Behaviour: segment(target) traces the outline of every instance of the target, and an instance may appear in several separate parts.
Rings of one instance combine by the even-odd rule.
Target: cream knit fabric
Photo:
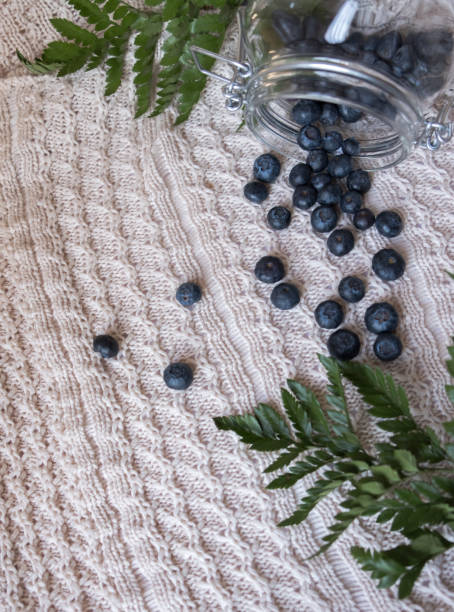
[[[312,313],[317,303],[334,295],[341,276],[357,272],[369,279],[366,300],[348,310],[347,325],[360,331],[365,343],[362,360],[376,364],[361,321],[368,304],[386,298],[399,305],[405,353],[387,369],[406,387],[419,420],[435,427],[454,413],[444,394],[446,346],[454,329],[454,287],[443,271],[454,266],[454,144],[433,155],[420,151],[398,169],[377,175],[368,202],[375,211],[393,206],[407,219],[405,233],[394,242],[409,260],[406,277],[389,287],[370,274],[371,255],[388,243],[373,230],[360,236],[354,253],[340,261],[328,256],[324,240],[311,232],[308,214],[295,214],[290,230],[278,233],[266,228],[265,211],[274,204],[289,204],[291,193],[285,182],[288,164],[263,208],[245,203],[241,194],[255,157],[263,150],[246,131],[236,132],[240,118],[225,113],[219,85],[211,83],[188,124],[173,130],[171,116],[133,121],[133,88],[128,81],[114,97],[105,100],[101,70],[64,79],[27,76],[13,55],[16,47],[32,57],[54,36],[48,17],[72,15],[62,0],[1,0],[0,5],[0,348],[0,610],[208,612],[445,611],[453,610],[454,552],[428,565],[408,602],[399,603],[394,590],[379,591],[348,555],[350,545],[393,544],[392,537],[361,520],[324,556],[305,562],[320,543],[335,509],[333,502],[322,504],[301,527],[278,529],[276,523],[291,512],[305,488],[271,493],[263,489],[269,478],[260,472],[271,458],[248,452],[233,434],[216,432],[212,416],[249,411],[258,401],[279,402],[279,386],[292,376],[319,391],[326,380],[315,355],[324,350],[327,334],[316,327]],[[270,289],[253,280],[255,261],[269,253],[278,253],[287,261],[288,277],[302,288],[302,305],[289,312],[278,312],[269,305]],[[170,361],[182,358],[195,363],[195,381],[186,393],[175,393],[163,386],[162,371]],[[111,332],[121,339],[119,358],[103,362],[91,350],[92,335]],[[178,284],[195,279],[203,285],[204,299],[190,312],[173,299]],[[367,434],[368,422],[355,398],[351,403],[360,429]]]

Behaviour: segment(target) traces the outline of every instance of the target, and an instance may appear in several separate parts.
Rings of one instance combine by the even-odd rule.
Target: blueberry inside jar
[[[443,0],[356,0],[278,1],[252,0],[240,9],[244,55],[240,60],[247,62],[251,72],[241,83],[246,123],[255,135],[272,149],[301,162],[305,162],[310,144],[305,136],[315,127],[324,133],[329,130],[340,132],[348,144],[348,154],[361,158],[361,167],[372,170],[393,166],[407,157],[417,145],[426,142],[427,128],[426,117],[436,99],[452,85],[454,48],[454,4]],[[324,148],[320,143],[311,150]]]

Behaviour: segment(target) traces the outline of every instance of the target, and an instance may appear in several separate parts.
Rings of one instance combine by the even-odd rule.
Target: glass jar
[[[452,138],[453,129],[447,118],[453,102],[447,91],[453,79],[454,52],[454,0],[278,0],[271,2],[264,0],[250,0],[247,6],[239,9],[241,37],[239,61],[223,58],[235,68],[232,80],[204,69],[199,60],[200,53],[220,57],[196,47],[192,49],[194,58],[201,71],[226,82],[224,90],[229,110],[243,108],[245,121],[252,132],[272,149],[297,160],[304,159],[306,153],[298,146],[297,138],[304,121],[298,113],[298,102],[302,100],[318,100],[322,105],[331,104],[341,113],[343,133],[360,140],[362,165],[372,170],[393,166],[406,158],[416,145],[423,145],[434,150]],[[437,118],[429,119],[428,114],[444,94],[446,98]]]

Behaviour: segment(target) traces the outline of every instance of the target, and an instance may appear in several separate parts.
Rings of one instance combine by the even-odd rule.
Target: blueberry
[[[336,178],[344,178],[348,176],[352,171],[352,161],[349,155],[342,154],[332,158],[328,165],[328,173],[332,176]]]
[[[344,153],[345,154],[351,156],[357,156],[360,152],[360,145],[358,141],[356,139],[352,138],[347,138],[349,139],[344,140],[342,144],[342,149]]]
[[[341,298],[350,303],[356,303],[362,300],[365,294],[365,285],[363,281],[359,278],[354,276],[347,276],[341,280],[338,289],[339,294]]]
[[[370,210],[366,208],[362,208],[354,214],[353,221],[354,226],[359,230],[364,231],[370,228],[374,225],[375,221],[375,215]]]
[[[254,203],[259,204],[263,202],[268,196],[268,189],[266,185],[261,182],[255,181],[249,183],[245,185],[244,190],[244,196],[250,201]]]
[[[343,140],[342,136],[339,132],[335,131],[326,132],[323,138],[322,145],[325,150],[331,153],[339,149],[342,145]]]
[[[346,53],[350,55],[357,56],[363,48],[364,40],[364,35],[360,32],[354,32],[349,36],[345,42],[340,45],[340,48]]]
[[[403,348],[402,343],[398,337],[390,333],[382,333],[377,336],[373,349],[376,356],[381,360],[387,362],[393,361],[401,355]]]
[[[179,362],[175,362],[166,367],[163,376],[165,384],[170,388],[174,390],[186,390],[191,384],[193,380],[193,372],[191,367],[187,364]]]
[[[355,191],[349,191],[342,195],[340,204],[341,210],[345,213],[350,214],[354,214],[362,208],[363,204],[363,197],[359,192]]]
[[[354,170],[348,175],[347,182],[348,189],[352,191],[356,191],[361,193],[365,193],[369,191],[371,187],[371,182],[369,176],[367,172],[363,170]]]
[[[344,312],[342,306],[337,302],[333,300],[327,300],[318,305],[315,311],[315,318],[318,325],[325,329],[334,329],[340,326],[344,319]]]
[[[322,107],[320,103],[316,101],[310,100],[299,100],[293,108],[291,113],[293,121],[299,125],[303,126],[307,126],[318,121],[320,119],[322,112]]]
[[[309,15],[303,18],[303,39],[317,40],[321,39],[324,28],[322,23],[314,16]]]
[[[342,361],[347,361],[355,358],[359,354],[361,346],[359,338],[354,332],[346,329],[341,329],[331,334],[331,335],[328,341],[328,349],[331,356]]]
[[[190,282],[186,282],[179,286],[176,293],[176,298],[178,302],[182,305],[186,307],[190,307],[201,299],[202,295],[201,289],[197,284]]]
[[[321,148],[322,142],[322,137],[319,129],[313,125],[309,125],[302,128],[298,136],[298,143],[301,148],[309,151]]]
[[[255,268],[255,275],[258,280],[264,283],[273,284],[283,279],[285,275],[285,269],[283,263],[279,258],[272,256],[265,256],[258,261]]]
[[[267,219],[269,226],[273,229],[277,230],[281,230],[286,228],[290,225],[291,217],[291,213],[289,209],[285,207],[281,206],[277,206],[270,209],[267,215]]]
[[[258,180],[267,183],[271,183],[275,181],[279,175],[281,167],[280,161],[272,154],[263,154],[255,160],[253,168],[254,177]]]
[[[116,339],[109,335],[99,335],[94,338],[93,343],[93,350],[98,353],[104,358],[113,358],[118,354],[119,350],[119,345]]]
[[[380,38],[377,45],[376,50],[377,55],[384,61],[391,61],[391,60],[401,46],[402,44],[402,36],[399,31],[394,30],[389,32]]]
[[[377,70],[378,70],[386,74],[393,74],[392,68],[391,67],[387,62],[380,60],[379,60],[374,63],[373,67]]]
[[[339,111],[337,105],[330,103],[323,103],[322,109],[322,113],[320,118],[320,122],[325,126],[332,126],[336,124],[339,118]]]
[[[360,60],[365,64],[369,66],[373,66],[379,59],[377,55],[376,55],[374,51],[366,51],[368,50],[364,51],[360,54]]]
[[[291,51],[300,55],[311,55],[315,54],[319,52],[323,49],[323,45],[319,41],[315,39],[305,39],[307,40],[297,41],[291,43],[287,46]]]
[[[296,187],[300,185],[307,185],[309,182],[312,174],[312,170],[308,165],[303,163],[299,163],[294,166],[290,172],[289,177],[289,182],[291,186]]]
[[[298,289],[295,285],[288,283],[281,283],[273,288],[271,295],[271,301],[273,305],[277,308],[281,310],[287,310],[291,309],[297,305],[300,301],[300,294]]]
[[[331,182],[331,177],[326,173],[320,173],[318,174],[314,174],[311,179],[311,183],[314,188],[318,191],[319,191],[330,184]]]
[[[356,123],[361,119],[363,115],[361,111],[350,106],[346,105],[339,105],[339,112],[342,120],[347,123]]]
[[[302,23],[299,17],[283,10],[273,10],[271,17],[272,26],[281,39],[284,44],[288,44],[302,39],[303,37]]]
[[[366,51],[373,52],[376,50],[380,37],[377,35],[373,35],[366,38],[363,44],[363,50]]]
[[[391,211],[383,211],[377,216],[376,221],[376,226],[379,233],[384,236],[388,238],[392,238],[398,236],[401,232],[403,228],[403,223],[401,218],[399,214],[395,212]]]
[[[454,45],[452,33],[446,30],[439,29],[418,33],[414,38],[414,45],[417,56],[429,65],[441,61],[447,61],[452,53]]]
[[[365,323],[367,328],[371,333],[378,334],[386,332],[394,332],[397,328],[399,321],[398,313],[392,305],[386,302],[379,303],[372,304],[366,311],[365,318]]]
[[[352,251],[354,247],[354,237],[351,231],[346,229],[339,229],[333,231],[330,235],[328,239],[327,244],[329,251],[334,255],[340,257],[345,255]]]
[[[383,249],[374,255],[372,262],[372,269],[379,278],[384,281],[394,281],[401,277],[404,273],[406,265],[404,259],[398,252],[393,249]]]
[[[337,225],[338,220],[338,216],[336,211],[334,207],[322,206],[315,208],[311,215],[311,224],[314,230],[321,233],[327,233],[332,231]]]
[[[411,71],[414,66],[414,51],[411,45],[402,45],[393,57],[391,62],[393,71],[396,76],[401,76],[406,73]]]
[[[326,186],[318,192],[317,201],[323,206],[334,206],[339,204],[341,200],[342,194],[342,189],[338,184],[334,183]]]
[[[307,157],[307,163],[311,168],[315,172],[320,172],[324,170],[328,165],[328,156],[326,152],[322,150],[314,150],[310,151]]]
[[[303,210],[307,210],[315,204],[317,200],[317,193],[315,189],[311,186],[305,186],[301,185],[296,188],[293,195],[293,205],[297,208]]]

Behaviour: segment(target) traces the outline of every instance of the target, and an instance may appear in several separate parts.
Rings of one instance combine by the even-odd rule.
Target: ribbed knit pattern
[[[327,254],[325,239],[312,233],[308,214],[296,212],[289,230],[275,233],[266,226],[266,211],[274,204],[290,204],[291,192],[285,181],[291,164],[287,162],[265,205],[245,203],[241,188],[250,179],[253,160],[263,149],[246,130],[236,132],[241,117],[225,113],[219,84],[211,83],[188,123],[173,129],[171,116],[133,121],[134,91],[130,78],[112,98],[104,98],[102,69],[62,79],[28,76],[13,55],[16,47],[33,57],[55,36],[48,18],[73,15],[62,0],[11,0],[0,3],[0,610],[11,611],[291,612],[452,610],[454,582],[453,552],[428,565],[408,602],[398,602],[395,589],[379,591],[349,556],[349,546],[393,545],[394,539],[369,521],[359,520],[325,555],[306,562],[320,543],[337,505],[331,501],[321,504],[302,526],[280,530],[275,524],[291,513],[307,484],[282,492],[264,490],[270,477],[261,473],[272,457],[248,451],[233,434],[216,431],[212,416],[249,411],[261,400],[279,405],[279,388],[291,376],[320,392],[326,379],[315,354],[326,351],[327,332],[318,329],[312,313],[319,302],[334,296],[341,277],[354,273],[368,280],[367,298],[348,309],[346,325],[359,332],[365,345],[360,360],[377,365],[363,322],[365,308],[375,301],[390,300],[402,314],[399,332],[406,348],[400,360],[384,368],[406,387],[417,418],[441,433],[440,422],[454,416],[444,391],[446,347],[454,330],[454,284],[443,271],[454,267],[453,144],[434,154],[419,151],[397,169],[376,175],[367,203],[375,211],[393,207],[405,217],[405,232],[390,242],[373,229],[358,236],[356,249],[341,261]],[[265,254],[278,254],[285,260],[289,278],[302,289],[301,305],[287,313],[270,306],[270,288],[254,280],[254,263]],[[387,286],[369,270],[373,253],[391,243],[408,259],[406,277]],[[184,393],[171,391],[163,384],[162,373],[170,361],[182,359],[195,364],[194,384]],[[102,361],[91,349],[93,335],[112,332],[122,344],[118,359]],[[203,299],[190,311],[174,300],[179,283],[194,279],[203,287]],[[351,410],[363,436],[373,435],[368,418],[354,397]]]

